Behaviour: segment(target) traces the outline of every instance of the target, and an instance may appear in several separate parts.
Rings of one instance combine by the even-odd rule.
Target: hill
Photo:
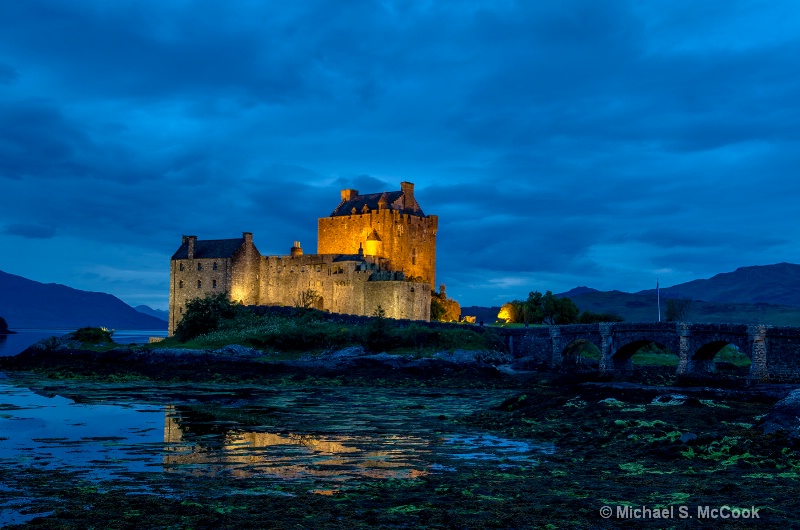
[[[476,324],[482,321],[487,324],[494,323],[497,319],[500,307],[467,306],[461,308],[461,316],[476,316]]]
[[[152,316],[161,320],[168,322],[169,312],[165,310],[154,309],[146,305],[139,305],[134,307],[135,310],[141,313]]]
[[[712,302],[693,300],[686,321],[693,322],[745,323],[752,324],[759,323],[783,326],[800,326],[800,307],[760,303],[760,304]],[[650,322],[658,320],[658,304],[655,290],[649,292],[639,293],[627,293],[616,291],[587,293],[570,297],[582,311],[587,310],[595,312],[614,313],[619,315],[629,322]],[[666,317],[667,297],[661,291],[661,317],[663,321]]]
[[[766,304],[780,305],[800,307],[800,264],[780,263],[775,265],[742,267],[732,272],[718,274],[708,279],[701,279],[661,289],[661,296],[669,298],[686,298],[711,302]],[[655,288],[637,294],[655,294]]]
[[[73,329],[85,326],[101,326],[117,329],[164,329],[167,325],[166,321],[140,313],[117,298],[109,294],[79,290],[58,284],[45,284],[0,271],[0,315],[4,316],[10,329],[39,328]]]

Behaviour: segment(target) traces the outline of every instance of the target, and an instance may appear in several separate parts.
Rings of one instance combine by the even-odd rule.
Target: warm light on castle
[[[390,318],[430,320],[431,291],[435,284],[436,238],[439,217],[425,215],[414,197],[414,184],[402,181],[400,191],[361,195],[353,189],[342,190],[341,201],[330,216],[318,219],[318,254],[304,254],[299,241],[295,241],[288,256],[262,256],[254,245],[252,233],[245,232],[241,238],[217,240],[200,240],[195,236],[183,236],[181,246],[170,259],[170,280],[169,333],[173,334],[189,300],[220,292],[228,293],[231,300],[250,305],[310,306],[331,312],[359,315],[372,315],[380,306]]]

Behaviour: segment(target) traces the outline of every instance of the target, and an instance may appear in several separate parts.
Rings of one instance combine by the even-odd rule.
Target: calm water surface
[[[311,492],[325,494],[367,482],[391,478],[408,479],[438,473],[456,473],[480,462],[510,469],[535,465],[543,454],[554,452],[554,446],[527,440],[510,440],[462,428],[448,419],[497,403],[497,396],[485,390],[407,390],[360,388],[312,388],[157,385],[42,381],[14,376],[0,379],[0,466],[24,472],[37,469],[74,473],[76,477],[103,487],[127,488],[131,493],[146,493],[147,485],[174,474],[228,478],[233,486],[240,479],[257,479],[266,485],[301,484]],[[32,504],[43,505],[36,491],[19,491],[14,484],[0,484],[0,526],[33,517],[26,513]],[[264,425],[241,425],[242,414],[261,419]]]
[[[43,339],[53,336],[62,336],[75,330],[73,329],[67,330],[45,329],[23,329],[14,334],[4,335],[0,335],[0,356],[12,356],[18,354],[29,346]],[[121,344],[140,343],[147,343],[150,337],[166,337],[167,333],[166,329],[162,330],[118,330],[114,331],[113,337],[115,341]]]

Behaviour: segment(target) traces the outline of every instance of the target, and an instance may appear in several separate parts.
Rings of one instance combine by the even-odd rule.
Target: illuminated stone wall
[[[402,213],[391,209],[373,210],[368,213],[319,218],[318,223],[318,254],[356,254],[360,248],[367,249],[367,239],[374,229],[381,241],[379,257],[387,258],[390,269],[404,272],[407,276],[422,277],[431,290],[435,289],[436,237],[438,226],[438,216],[421,217],[416,215]]]
[[[233,264],[231,259],[217,258],[213,259],[197,259],[171,260],[170,267],[170,289],[168,333],[172,335],[183,315],[187,304],[190,300],[221,292],[231,292]]]
[[[250,240],[245,239],[244,246],[229,259],[171,260],[171,273],[169,335],[173,334],[189,300],[203,297],[210,293],[226,292],[232,300],[248,305],[267,305],[300,306],[303,291],[313,290],[319,297],[312,307],[337,313],[372,316],[380,305],[387,317],[428,321],[430,317],[430,290],[427,284],[405,281],[403,273],[387,270],[387,261],[379,258],[352,256],[350,260],[338,255],[261,256]]]

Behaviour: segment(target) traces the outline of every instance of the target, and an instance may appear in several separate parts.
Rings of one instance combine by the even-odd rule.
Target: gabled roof
[[[230,258],[241,248],[245,241],[244,238],[236,238],[232,239],[206,240],[196,240],[194,247],[194,259],[223,258]],[[188,259],[188,243],[184,242],[171,258],[173,260]]]
[[[404,195],[402,191],[395,191],[391,192],[379,193],[359,195],[350,200],[342,201],[332,213],[331,216],[341,216],[352,215],[355,207],[355,214],[363,214],[365,205],[371,211],[378,210],[378,204],[382,196],[385,196],[386,204],[386,208],[417,216],[424,217],[424,214],[421,209],[408,209],[403,206],[403,197]]]

